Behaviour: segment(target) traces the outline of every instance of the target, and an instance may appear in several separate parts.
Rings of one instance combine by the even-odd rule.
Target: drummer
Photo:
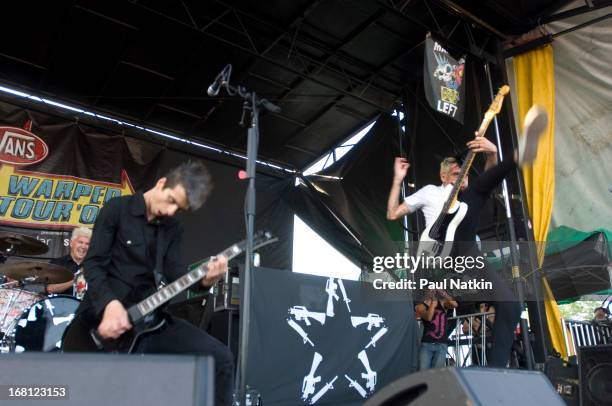
[[[75,292],[79,280],[81,265],[87,253],[92,234],[92,229],[84,227],[78,227],[73,229],[70,241],[70,252],[66,255],[50,261],[50,263],[65,267],[73,273],[75,277],[71,280],[66,282],[47,285],[47,294],[66,294],[75,296],[80,292]],[[83,280],[81,284],[85,282]]]

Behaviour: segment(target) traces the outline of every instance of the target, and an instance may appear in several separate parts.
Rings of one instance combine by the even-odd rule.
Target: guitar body
[[[78,318],[73,321],[65,332],[62,344],[62,350],[68,352],[99,352],[122,353],[132,353],[135,349],[141,338],[162,328],[166,322],[165,318],[157,317],[153,314],[148,321],[146,317],[142,322],[134,323],[132,329],[126,332],[118,338],[113,340],[106,340],[99,336],[96,330],[88,327],[82,319]]]
[[[417,252],[417,256],[434,257],[447,257],[450,253],[452,248],[456,230],[466,215],[468,207],[466,203],[462,202],[457,202],[448,212],[441,215],[439,223],[435,222],[431,224],[425,229],[421,235]],[[436,230],[433,229],[436,224],[441,224]]]
[[[207,275],[207,259],[193,269],[171,283],[161,288],[143,300],[126,309],[132,328],[115,340],[105,340],[96,332],[101,320],[97,320],[86,311],[76,317],[65,331],[62,341],[62,350],[68,352],[100,352],[133,353],[140,339],[162,328],[166,322],[166,318],[158,313],[157,310],[179,294],[198,282]],[[254,235],[253,244],[253,250],[279,240],[267,232],[259,232]],[[231,246],[219,254],[226,257],[228,261],[236,257],[245,251],[246,240]]]

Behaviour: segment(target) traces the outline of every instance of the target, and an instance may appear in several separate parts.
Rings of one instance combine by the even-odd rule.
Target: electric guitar
[[[451,251],[456,230],[467,213],[468,207],[466,203],[458,201],[457,197],[460,187],[467,175],[475,157],[476,153],[470,149],[462,165],[457,179],[452,186],[447,184],[444,191],[446,196],[445,202],[437,219],[425,229],[421,235],[417,252],[417,257],[423,255],[426,257],[447,257]],[[493,119],[500,111],[505,96],[509,91],[509,86],[503,85],[499,90],[497,94],[486,113],[482,122],[477,132],[476,137],[483,137],[489,125]]]
[[[210,258],[200,264],[194,269],[159,290],[145,299],[127,309],[128,316],[133,327],[116,339],[108,340],[101,337],[97,331],[97,327],[88,331],[86,335],[82,333],[74,334],[65,334],[66,340],[70,337],[79,337],[78,348],[86,348],[91,351],[97,351],[131,353],[135,348],[140,338],[161,328],[166,322],[165,318],[158,316],[155,311],[176,296],[204,278],[208,272],[207,264],[214,258]],[[268,232],[259,232],[254,235],[253,250],[277,241],[279,239],[274,237]],[[228,261],[242,254],[246,248],[246,241],[242,241],[227,248],[218,255],[227,257]],[[74,346],[65,340],[64,347],[69,348]],[[73,324],[68,329],[81,327]],[[81,341],[91,339],[87,342]]]

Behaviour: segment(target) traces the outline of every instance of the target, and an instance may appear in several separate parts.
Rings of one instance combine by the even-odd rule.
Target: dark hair
[[[185,189],[189,210],[196,210],[201,207],[214,187],[211,176],[207,168],[199,161],[187,161],[172,169],[166,176],[167,180],[165,184],[165,188],[172,188],[180,184]]]
[[[608,309],[603,307],[599,307],[595,308],[593,312],[595,313],[596,312],[599,310],[601,310],[607,315],[609,315],[610,314]]]

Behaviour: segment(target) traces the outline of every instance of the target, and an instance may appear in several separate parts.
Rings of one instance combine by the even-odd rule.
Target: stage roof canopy
[[[569,2],[556,0],[491,0],[485,1],[449,0],[259,1],[138,0],[126,1],[65,1],[37,2],[26,0],[12,3],[3,16],[0,62],[0,82],[132,122],[200,140],[235,151],[244,151],[246,146],[245,131],[237,125],[241,115],[242,101],[222,94],[217,98],[208,98],[206,89],[226,63],[233,63],[232,83],[244,85],[281,106],[281,114],[266,113],[261,116],[261,155],[264,159],[301,170],[383,112],[390,112],[400,102],[405,81],[421,75],[422,54],[420,45],[428,31],[447,38],[449,46],[491,60],[495,58],[497,40],[505,41],[546,22],[554,11]]]

